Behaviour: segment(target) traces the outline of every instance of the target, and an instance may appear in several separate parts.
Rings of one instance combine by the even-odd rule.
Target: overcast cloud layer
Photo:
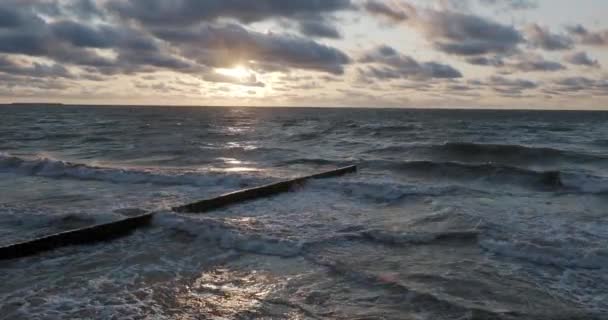
[[[274,105],[340,106],[584,108],[608,108],[608,73],[603,68],[608,62],[608,26],[599,13],[608,6],[603,0],[584,0],[576,3],[560,0],[441,0],[427,1],[405,0],[292,0],[5,0],[0,3],[0,102],[23,101],[48,101],[103,104]]]

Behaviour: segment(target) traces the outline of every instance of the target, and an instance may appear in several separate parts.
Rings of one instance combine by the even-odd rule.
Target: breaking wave
[[[414,153],[423,156],[428,156],[436,160],[440,160],[485,163],[496,163],[513,165],[536,164],[550,164],[573,161],[581,163],[587,163],[602,162],[608,165],[608,157],[598,154],[578,152],[546,147],[535,147],[516,144],[491,144],[456,142],[449,142],[444,144],[418,145],[404,145],[390,146],[378,149],[368,150],[368,153],[377,154],[389,154],[393,155]]]
[[[393,169],[411,175],[432,178],[467,179],[494,178],[500,179],[503,182],[519,183],[532,186],[559,187],[563,187],[562,174],[558,171],[537,171],[516,167],[493,164],[484,164],[474,165],[455,162],[414,161],[395,164]]]
[[[506,160],[518,163],[548,162],[561,160],[568,161],[574,160],[583,161],[607,161],[608,158],[598,155],[576,152],[544,147],[535,147],[513,144],[505,144],[503,145],[497,144],[462,143],[448,143],[441,145],[435,145],[430,148],[433,153],[466,159],[471,158],[481,158],[487,161],[501,162]]]
[[[102,181],[113,183],[138,184],[179,185],[205,186],[216,185],[239,186],[246,185],[256,179],[252,176],[246,177],[235,174],[207,172],[203,174],[195,172],[186,172],[177,170],[173,172],[169,171],[156,171],[144,169],[101,167],[46,158],[27,159],[0,153],[0,172],[7,172],[25,175],[59,179],[64,178],[82,180]]]

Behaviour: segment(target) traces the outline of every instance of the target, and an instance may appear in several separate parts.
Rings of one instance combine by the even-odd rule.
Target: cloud
[[[439,50],[449,54],[467,56],[482,55],[492,53],[508,54],[517,51],[517,46],[524,41],[523,36],[514,27],[501,24],[479,16],[452,11],[425,10],[418,13],[413,22],[426,36],[434,42],[434,46]]]
[[[576,38],[579,43],[590,46],[608,46],[608,30],[590,31],[583,26],[579,24],[580,25],[570,26],[567,28],[568,32]]]
[[[540,55],[528,53],[526,54],[521,54],[517,56],[515,62],[504,64],[513,70],[517,71],[528,72],[550,72],[562,70],[567,69],[561,63],[547,60]]]
[[[339,39],[341,36],[340,32],[338,31],[336,27],[323,20],[304,20],[299,22],[299,29],[301,33],[307,36],[323,38]]]
[[[401,54],[391,47],[384,45],[375,48],[362,56],[359,62],[368,65],[359,69],[360,76],[371,79],[407,79],[411,78],[416,79],[428,79],[437,78],[450,79],[462,77],[462,73],[449,65],[436,62],[419,62],[408,56]]]
[[[34,62],[17,62],[9,58],[0,56],[0,72],[1,72],[15,76],[23,76],[39,78],[74,78],[74,75],[69,72],[65,67],[59,64],[55,63],[50,64]]]
[[[466,58],[466,60],[469,64],[483,66],[503,67],[505,64],[502,58],[498,56],[488,57],[480,56],[476,56],[474,57],[470,57]]]
[[[509,54],[517,52],[519,44],[525,42],[522,34],[512,26],[505,25],[477,15],[450,10],[416,9],[412,7],[407,7],[408,13],[405,23],[421,31],[427,39],[431,41],[436,49],[449,54],[464,56],[475,56],[489,54]]]
[[[169,2],[162,0],[111,0],[108,5],[109,9],[126,18],[132,19],[148,25],[159,26],[184,26],[214,21],[220,18],[232,18],[244,23],[250,23],[278,17],[295,19],[319,15],[349,9],[352,5],[350,0],[325,0],[321,1],[301,0],[253,0],[207,0],[203,1],[197,0],[177,0]]]
[[[519,10],[528,10],[538,8],[538,1],[534,0],[435,0],[434,2],[438,4],[438,6],[444,10],[448,10],[466,12],[471,12],[474,4],[479,4],[480,6],[489,7],[495,9],[499,12]]]
[[[209,82],[227,83],[253,87],[265,87],[265,83],[258,81],[256,74],[251,73],[246,77],[241,78],[224,75],[216,72],[208,72],[202,75],[202,79]]]
[[[47,36],[46,23],[35,13],[24,6],[16,6],[10,3],[2,3],[0,6],[0,53],[26,54],[29,55],[43,55],[47,46],[49,45],[49,40]]]
[[[152,27],[138,28],[127,23],[120,24],[105,22],[93,24],[59,17],[48,22],[40,18],[30,6],[12,7],[0,5],[0,16],[6,18],[0,21],[4,26],[0,33],[0,53],[19,54],[43,57],[62,63],[83,67],[85,71],[107,75],[128,74],[166,69],[180,72],[195,73],[207,72],[207,68],[231,65],[235,63],[249,64],[261,71],[286,70],[291,68],[313,70],[336,74],[342,74],[350,59],[344,52],[303,37],[292,35],[254,32],[236,24],[213,25],[208,23],[197,27],[156,28]],[[304,21],[302,27],[305,33],[328,37],[338,37],[337,31],[322,22]],[[283,4],[284,10],[292,8],[310,8],[316,5],[301,5]],[[106,54],[100,54],[98,49],[106,50]]]
[[[592,94],[604,95],[608,95],[608,80],[592,79],[587,77],[579,76],[577,77],[566,77],[557,79],[553,82],[556,86],[555,90],[559,92],[577,92],[586,91]]]
[[[506,73],[517,72],[553,72],[566,69],[565,66],[558,62],[547,60],[541,55],[530,52],[526,52],[504,57],[499,55],[489,56],[480,56],[468,57],[466,60],[469,64],[481,66],[495,67]]]
[[[578,51],[580,52],[575,52],[568,54],[564,56],[564,61],[574,65],[592,66],[596,67],[600,67],[600,63],[596,60],[589,57],[587,53],[583,51]]]
[[[118,73],[122,70],[128,73],[149,66],[172,68],[184,68],[181,60],[173,57],[162,50],[157,44],[156,40],[142,32],[125,26],[113,26],[101,24],[94,27],[77,21],[61,19],[48,23],[35,14],[32,8],[25,6],[16,7],[0,7],[3,16],[12,17],[0,33],[0,53],[17,54],[44,57],[63,63],[103,69],[102,73]],[[113,58],[101,56],[94,49],[112,49],[118,58]]]
[[[472,86],[478,88],[488,87],[489,88],[496,92],[506,96],[516,96],[521,95],[525,91],[532,90],[538,88],[540,84],[536,82],[531,80],[515,78],[516,79],[499,76],[493,76],[484,81],[482,80],[469,80],[468,82],[469,86]]]
[[[96,0],[15,0],[5,0],[15,6],[23,5],[27,5],[35,11],[51,17],[71,17],[84,20],[88,20],[96,18],[104,18],[105,14],[103,9]]]
[[[549,29],[541,27],[537,24],[530,24],[525,30],[526,36],[529,43],[531,45],[534,47],[541,48],[545,50],[553,51],[558,50],[568,50],[574,47],[574,41],[570,38],[568,36],[551,33]]]
[[[493,53],[506,55],[518,52],[518,45],[524,42],[524,37],[515,27],[503,24],[468,12],[468,2],[444,0],[439,2],[443,9],[439,10],[415,7],[404,2],[395,1],[391,2],[383,2],[375,0],[367,0],[362,5],[363,9],[374,15],[379,16],[394,22],[401,22],[421,31],[426,38],[431,41],[436,49],[449,54],[464,56],[479,56]],[[505,1],[489,1],[485,4],[495,4],[501,3]],[[509,3],[514,6],[514,1]]]
[[[408,6],[404,3],[394,2],[381,1],[373,0],[368,0],[363,3],[363,8],[368,12],[374,15],[382,17],[394,22],[401,22],[407,20],[409,16],[407,12],[412,10],[412,7]]]
[[[480,3],[486,5],[496,6],[509,9],[516,10],[525,10],[534,9],[538,7],[538,2],[533,0],[479,0]]]
[[[169,42],[185,56],[207,66],[218,67],[228,67],[238,64],[246,64],[266,70],[289,68],[313,70],[336,74],[343,74],[345,64],[350,63],[350,58],[343,52],[335,48],[321,44],[309,39],[289,34],[261,33],[249,30],[235,24],[226,24],[222,25],[205,25],[191,30],[177,29],[162,29],[154,31],[157,36]]]
[[[84,47],[107,48],[112,46],[114,41],[112,32],[103,32],[108,30],[99,31],[87,26],[71,21],[64,21],[53,24],[51,27],[52,32],[59,37],[67,40],[76,46]]]

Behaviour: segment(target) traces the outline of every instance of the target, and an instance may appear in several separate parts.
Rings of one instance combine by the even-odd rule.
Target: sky
[[[225,0],[1,0],[0,5],[0,103],[23,102],[53,102],[82,104],[235,106],[400,107],[608,109],[608,0]]]

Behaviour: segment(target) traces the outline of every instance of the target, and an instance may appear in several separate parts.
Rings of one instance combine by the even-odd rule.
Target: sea
[[[123,219],[143,210],[156,213],[150,225],[119,239],[90,245],[70,246],[20,259],[0,260],[0,319],[484,319],[608,319],[608,112],[291,108],[83,106],[0,105],[0,247],[64,231]],[[234,191],[350,165],[358,165],[358,173],[305,183],[284,194],[233,205],[202,214],[174,213],[170,208]]]

